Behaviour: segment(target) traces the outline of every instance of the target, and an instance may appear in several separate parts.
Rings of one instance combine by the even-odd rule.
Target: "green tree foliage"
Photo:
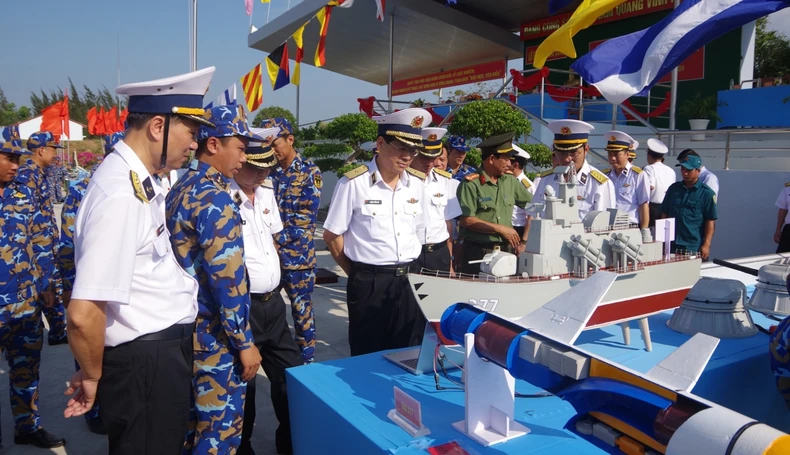
[[[305,141],[320,141],[306,146],[303,153],[307,157],[311,158],[323,172],[336,171],[339,176],[358,165],[358,161],[367,161],[372,159],[372,153],[363,149],[361,145],[367,142],[374,141],[377,137],[377,124],[364,114],[360,113],[343,114],[324,125],[316,125],[309,128],[307,133],[303,136]]]
[[[480,149],[476,148],[471,148],[464,158],[464,163],[471,166],[475,168],[479,168],[482,162],[482,155]]]
[[[549,147],[543,144],[520,144],[519,146],[527,152],[530,156],[529,163],[539,169],[548,168],[552,167],[552,161],[551,157],[552,153]]]
[[[287,119],[291,124],[295,132],[299,129],[294,114],[288,109],[277,106],[269,106],[258,110],[257,114],[255,117],[251,126],[256,127],[261,127],[261,125],[264,120],[273,118],[280,117]]]
[[[784,76],[790,73],[790,41],[783,33],[772,30],[767,30],[767,17],[757,19],[756,30],[754,72],[755,77],[775,77]]]
[[[6,126],[14,124],[30,117],[30,109],[25,106],[18,107],[12,102],[8,101],[2,89],[0,89],[0,126]]]
[[[482,140],[490,136],[501,134],[515,130],[517,138],[531,133],[531,125],[529,121],[523,114],[508,103],[497,100],[478,101],[465,105],[459,109],[448,129],[450,134],[463,135],[469,140],[475,138]]]

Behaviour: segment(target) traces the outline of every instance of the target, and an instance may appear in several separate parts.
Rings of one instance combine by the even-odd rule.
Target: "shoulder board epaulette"
[[[604,174],[609,174],[611,172],[611,168],[606,168],[601,170],[601,172]]]
[[[642,168],[641,168],[637,166],[632,166],[631,169],[632,170],[638,174],[642,173],[643,172]]]
[[[369,170],[367,166],[365,165],[361,165],[357,167],[344,173],[345,177],[350,180],[364,174],[365,173]]]
[[[590,174],[593,178],[601,184],[606,183],[609,179],[600,172],[596,170],[591,170]]]
[[[439,169],[434,168],[434,172],[441,176],[446,177],[444,178],[450,179],[452,178],[452,174],[449,172],[445,170]]]
[[[471,181],[479,177],[479,174],[477,173],[473,173],[464,177],[466,181]]]
[[[785,185],[785,187],[790,187],[790,182],[787,182]]]
[[[530,189],[528,188],[532,187],[532,183],[527,179],[526,179],[521,180],[521,181],[525,188]]]
[[[426,180],[426,174],[422,172],[414,169],[412,168],[406,168],[406,172],[422,180]]]
[[[273,189],[273,183],[271,179],[269,178],[268,178],[260,185],[266,188]]]
[[[544,171],[539,174],[540,177],[545,177],[549,175],[553,174],[554,170],[553,168]]]
[[[236,206],[241,206],[242,204],[242,199],[239,192],[237,190],[234,195],[234,202],[238,205]]]
[[[135,196],[140,200],[145,203],[150,203],[143,189],[142,183],[140,182],[138,174],[134,171],[130,169],[130,178],[133,188]]]

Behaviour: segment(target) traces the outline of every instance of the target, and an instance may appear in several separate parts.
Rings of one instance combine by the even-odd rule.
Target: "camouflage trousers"
[[[51,307],[45,307],[42,302],[41,306],[43,316],[46,317],[49,326],[48,339],[50,343],[54,341],[61,341],[67,337],[66,327],[67,327],[65,312],[65,308],[62,302],[62,297],[56,295],[55,305]]]
[[[295,332],[295,340],[300,350],[303,362],[306,364],[314,362],[315,348],[315,323],[312,302],[312,295],[315,284],[315,269],[308,269],[304,270],[282,270],[282,276],[281,281],[291,303],[291,309]]]
[[[8,304],[0,308],[0,349],[5,350],[5,357],[9,364],[10,399],[15,425],[15,433],[21,435],[34,432],[39,428],[38,393],[39,371],[43,338],[43,329],[40,310],[36,304],[36,296],[19,303]]]
[[[788,409],[790,409],[790,317],[787,317],[780,323],[771,336],[769,347],[771,368],[775,377],[778,390],[785,400]]]
[[[194,406],[190,413],[190,423],[184,453],[198,455],[234,455],[241,443],[243,423],[244,405],[247,383],[241,380],[242,367],[238,357],[238,353],[223,346],[216,351],[194,351],[194,375],[193,379],[194,393]]]

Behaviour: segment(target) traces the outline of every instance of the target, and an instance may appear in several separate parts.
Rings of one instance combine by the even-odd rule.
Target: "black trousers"
[[[661,203],[649,203],[648,207],[649,209],[649,223],[648,227],[653,228],[655,225],[656,220],[660,219],[661,215]]]
[[[395,266],[389,267],[384,266],[375,270],[369,270],[372,266],[352,262],[352,269],[347,284],[347,299],[349,318],[349,342],[351,355],[356,356],[386,350],[419,345],[422,341],[426,320],[418,305],[408,281],[408,275],[393,270]]]
[[[777,248],[776,253],[781,253],[790,252],[790,224],[784,226],[781,232],[780,241]]]
[[[523,239],[524,232],[525,230],[525,226],[513,226],[514,230],[518,233],[520,239]]]
[[[275,433],[275,446],[279,454],[292,454],[291,431],[286,385],[285,369],[303,364],[299,349],[286,322],[286,305],[278,289],[265,301],[266,294],[251,294],[251,306],[249,320],[254,342],[262,357],[261,365],[270,382],[270,396],[279,425]],[[256,417],[255,401],[256,397],[256,380],[248,382],[245,402],[242,435],[242,442],[236,455],[249,455],[254,454],[250,441]]]
[[[487,254],[492,252],[495,246],[499,246],[502,251],[511,252],[512,249],[509,243],[502,243],[482,244],[473,242],[468,240],[464,240],[462,245],[461,260],[460,264],[461,266],[460,272],[466,274],[480,274],[480,263],[469,264],[469,261],[478,260],[482,259]]]
[[[422,252],[415,262],[412,268],[412,272],[419,273],[423,268],[427,271],[438,271],[449,272],[450,268],[450,254],[445,241],[436,245],[431,248],[424,246]]]
[[[188,426],[192,392],[194,324],[170,327],[172,328],[114,347],[104,349],[102,376],[98,386],[98,401],[102,403],[99,412],[103,421],[108,427],[109,455],[181,455]],[[177,339],[153,340],[148,341],[144,338],[167,337],[176,329]]]

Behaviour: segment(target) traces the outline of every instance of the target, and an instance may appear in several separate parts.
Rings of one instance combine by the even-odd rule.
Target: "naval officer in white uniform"
[[[529,179],[524,172],[527,162],[530,157],[529,153],[522,149],[517,144],[513,143],[513,148],[517,153],[511,161],[511,172],[527,190],[530,194],[535,195],[536,183]],[[527,210],[514,204],[511,222],[513,227],[517,232],[523,242],[527,241],[529,220]]]
[[[589,211],[602,211],[615,207],[616,196],[611,181],[599,170],[588,163],[586,157],[589,150],[588,140],[590,131],[595,128],[588,123],[576,120],[559,120],[548,123],[548,127],[554,134],[553,151],[560,166],[571,166],[571,172],[575,171],[578,182],[578,202],[579,220],[583,220]],[[535,193],[534,203],[544,203],[546,186],[551,186],[556,194],[559,194],[559,176],[548,173],[543,173]]]
[[[629,222],[639,225],[642,232],[643,240],[647,241],[650,236],[648,227],[649,217],[648,205],[649,197],[648,184],[642,169],[632,164],[628,158],[630,153],[638,147],[638,143],[629,135],[620,131],[608,131],[605,136],[608,140],[606,147],[609,161],[612,167],[602,171],[612,182],[615,188],[616,200],[616,208],[629,214]]]
[[[410,165],[412,169],[425,175],[425,192],[423,198],[426,223],[425,235],[421,237],[422,247],[422,252],[416,261],[413,270],[418,273],[423,269],[434,271],[441,271],[450,273],[454,272],[451,260],[453,255],[451,234],[453,229],[452,220],[461,215],[461,209],[456,194],[459,181],[453,179],[452,174],[441,167],[435,166],[436,161],[442,154],[442,139],[447,132],[446,128],[422,128],[423,146]]]
[[[171,248],[170,235],[165,226],[165,194],[153,176],[163,168],[179,169],[197,147],[196,137],[200,124],[212,126],[203,116],[203,99],[215,69],[210,68],[175,77],[120,86],[116,93],[129,96],[126,138],[118,143],[93,175],[76,217],[74,235],[76,276],[68,312],[69,344],[82,369],[75,374],[66,393],[77,393],[68,403],[65,417],[81,415],[90,409],[98,393],[101,418],[108,427],[109,454],[180,453],[184,443],[192,394],[193,342],[194,323],[197,312],[197,282],[180,267]]]
[[[422,147],[422,126],[430,124],[431,116],[425,109],[409,108],[388,115],[372,117],[378,124],[377,153],[372,161],[348,172],[337,182],[324,226],[324,239],[335,261],[348,274],[347,297],[349,320],[349,343],[352,356],[390,349],[416,345],[421,342],[425,321],[408,283],[408,271],[423,250],[420,238],[426,226],[423,210],[424,179],[408,167]]]
[[[647,160],[648,164],[643,170],[648,183],[650,197],[649,202],[649,210],[650,220],[648,226],[652,228],[661,215],[661,204],[668,188],[678,179],[675,170],[664,163],[665,155],[668,151],[668,147],[659,139],[651,138],[647,140]]]

